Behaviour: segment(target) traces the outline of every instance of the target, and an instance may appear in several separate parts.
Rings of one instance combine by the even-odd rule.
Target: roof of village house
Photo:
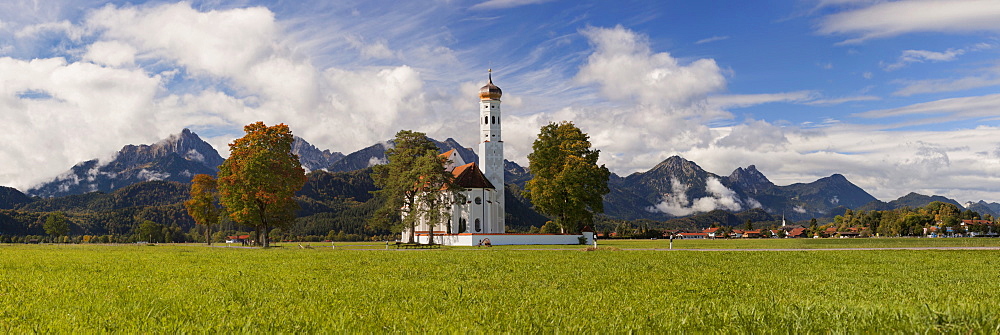
[[[713,233],[718,231],[720,229],[718,228],[706,228],[706,229],[702,231],[705,233]]]
[[[464,188],[485,188],[496,189],[483,174],[476,163],[472,162],[455,168],[452,172],[455,178],[455,183]]]
[[[678,233],[678,235],[683,236],[707,236],[707,234],[705,233]]]
[[[962,220],[962,223],[967,225],[970,224],[992,224],[993,222],[989,220]]]
[[[791,237],[799,236],[805,234],[806,229],[801,227],[799,228],[795,228],[791,230],[786,234],[789,236],[793,236]]]

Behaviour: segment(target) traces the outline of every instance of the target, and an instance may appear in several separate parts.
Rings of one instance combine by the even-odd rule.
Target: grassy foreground
[[[279,332],[543,332],[564,331],[597,333],[639,331],[754,332],[970,332],[995,333],[1000,331],[1000,282],[997,277],[1000,251],[987,250],[765,251],[673,252],[643,251],[527,251],[498,248],[466,248],[404,251],[278,248],[268,250],[187,246],[0,245],[0,332]]]

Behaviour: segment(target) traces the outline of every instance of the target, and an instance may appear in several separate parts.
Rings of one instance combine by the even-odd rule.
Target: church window
[[[480,197],[476,197],[475,200],[475,204],[479,205],[482,204],[482,199]]]
[[[496,118],[495,116],[491,116],[492,123],[495,124],[496,124]]]
[[[467,220],[464,218],[460,218],[459,233],[465,233],[468,229],[467,224]]]
[[[485,117],[484,118],[484,124],[489,124],[489,117],[487,116]]]
[[[481,223],[479,218],[475,219],[475,226],[476,232],[480,232],[481,230]]]

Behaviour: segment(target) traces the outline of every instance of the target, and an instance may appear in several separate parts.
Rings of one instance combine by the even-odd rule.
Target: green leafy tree
[[[749,231],[754,229],[752,221],[749,219],[747,219],[745,223],[745,230]]]
[[[148,220],[146,220],[139,224],[138,229],[138,239],[141,240],[152,243],[163,242],[163,232],[164,226]]]
[[[533,143],[533,152],[528,156],[529,168],[533,175],[533,179],[527,182],[525,195],[540,212],[554,218],[563,233],[576,233],[585,225],[593,225],[593,214],[603,212],[603,195],[610,191],[607,184],[611,172],[603,165],[597,166],[600,150],[592,149],[588,136],[571,122],[549,123],[542,127],[537,139]]]
[[[211,246],[211,227],[219,222],[219,218],[221,211],[219,207],[219,194],[216,180],[212,176],[204,174],[198,174],[193,177],[190,192],[191,199],[184,202],[189,215],[195,220],[196,224],[203,225],[205,237],[207,244]]]
[[[401,130],[395,135],[394,146],[386,151],[388,164],[373,166],[372,178],[378,190],[374,192],[375,196],[381,200],[383,205],[376,211],[369,221],[372,226],[391,228],[394,232],[400,232],[405,228],[409,228],[408,243],[414,243],[414,231],[418,215],[408,215],[410,211],[414,209],[421,194],[422,187],[420,183],[421,174],[427,172],[420,167],[430,152],[436,156],[437,147],[424,133],[407,130]]]
[[[542,228],[538,231],[543,234],[554,234],[559,233],[560,229],[556,223],[552,221],[548,221],[541,227]]]
[[[301,190],[307,178],[297,156],[290,151],[294,138],[287,125],[281,124],[269,127],[261,121],[245,126],[246,135],[230,144],[231,155],[220,167],[218,186],[221,201],[229,215],[235,222],[255,228],[256,243],[264,247],[270,247],[269,231],[273,228],[288,226],[294,222],[297,203],[292,199],[296,192]]]
[[[461,195],[462,188],[454,182],[454,175],[446,170],[447,158],[438,154],[436,149],[427,151],[415,161],[415,171],[417,169],[420,189],[414,209],[410,214],[419,218],[428,224],[429,244],[434,244],[433,232],[438,224],[445,221],[451,214],[452,205],[458,200],[464,201]]]
[[[69,234],[70,228],[68,221],[65,216],[62,212],[55,212],[48,215],[43,225],[43,229],[44,229],[46,233],[54,237],[58,237],[63,236]]]

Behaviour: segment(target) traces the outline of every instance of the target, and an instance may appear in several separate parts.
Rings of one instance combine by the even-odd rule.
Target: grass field
[[[744,249],[748,250],[759,249],[850,249],[873,248],[951,248],[974,247],[1000,247],[1000,238],[853,238],[847,239],[825,238],[821,239],[706,239],[673,240],[673,249]],[[599,246],[608,246],[631,250],[654,249],[658,250],[671,248],[669,239],[647,240],[610,239],[597,241]],[[335,248],[354,249],[386,249],[385,242],[334,242]],[[583,246],[573,245],[510,245],[492,247],[502,249],[564,249],[579,250]],[[312,242],[310,243],[275,243],[287,247],[295,247],[299,245],[331,248],[331,242]]]
[[[210,248],[201,245],[115,246],[81,245],[0,245],[0,332],[306,332],[556,332],[667,332],[674,331],[779,333],[824,332],[968,332],[993,333],[1000,331],[1000,250],[714,251],[710,252],[633,250],[592,252],[516,250],[509,247],[384,251],[384,243],[338,243],[336,248],[286,246],[272,249]],[[690,242],[692,247],[727,249],[809,248],[793,245],[712,244],[707,241],[675,241],[675,247]],[[620,248],[659,248],[662,241],[606,241]],[[906,247],[939,246],[937,240],[899,239]]]

